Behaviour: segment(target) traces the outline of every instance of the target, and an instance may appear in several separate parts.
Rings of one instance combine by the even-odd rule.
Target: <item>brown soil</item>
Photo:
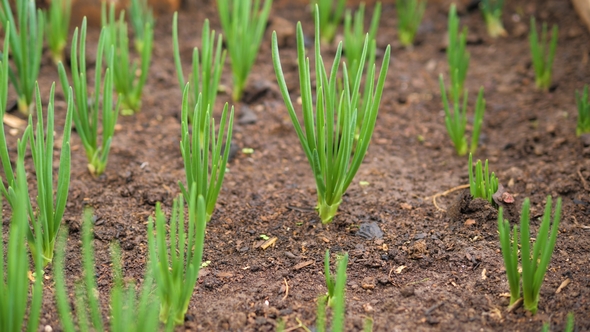
[[[347,295],[347,330],[361,330],[364,317],[373,317],[376,331],[508,331],[540,331],[543,322],[551,322],[552,331],[562,331],[567,313],[574,311],[577,331],[590,331],[590,223],[588,215],[590,208],[590,150],[575,136],[576,112],[573,90],[582,88],[590,76],[590,36],[577,17],[569,1],[518,1],[507,2],[503,18],[510,37],[494,40],[488,37],[479,11],[463,12],[460,21],[469,27],[471,62],[467,80],[472,105],[476,90],[483,85],[488,104],[477,158],[486,158],[508,191],[516,197],[516,215],[525,196],[532,200],[532,216],[540,216],[547,195],[561,196],[564,200],[560,236],[542,288],[538,314],[532,316],[521,308],[506,313],[508,286],[499,247],[495,209],[478,203],[451,218],[433,205],[432,196],[467,182],[467,158],[458,158],[445,131],[437,75],[447,72],[445,53],[441,49],[446,29],[447,4],[429,4],[415,47],[409,51],[398,46],[394,5],[384,5],[378,43],[381,50],[390,42],[394,47],[379,118],[369,152],[331,225],[323,227],[313,209],[316,198],[312,174],[277,89],[271,59],[269,30],[250,79],[250,86],[269,87],[245,104],[235,104],[238,119],[247,106],[258,116],[255,124],[235,124],[233,143],[239,148],[229,167],[215,214],[208,226],[203,260],[211,262],[202,272],[189,307],[185,330],[273,331],[279,316],[292,328],[298,318],[309,327],[315,323],[315,298],[324,292],[323,251],[349,252]],[[93,206],[97,219],[95,228],[96,270],[103,303],[111,287],[110,243],[117,240],[124,250],[124,276],[141,281],[146,263],[146,220],[160,200],[168,211],[179,190],[176,182],[185,180],[179,144],[181,94],[177,84],[171,50],[171,15],[159,18],[153,60],[140,114],[120,118],[106,173],[96,180],[89,175],[79,137],[73,133],[72,180],[64,224],[71,229],[67,247],[67,272],[69,288],[80,273],[80,217],[85,206]],[[559,25],[559,45],[554,67],[554,87],[548,94],[535,89],[527,38],[528,18],[533,14],[540,20]],[[186,70],[192,47],[199,44],[201,23],[207,16],[215,29],[221,30],[213,1],[188,7],[180,16],[181,51]],[[313,30],[311,15],[301,1],[275,0],[273,14],[294,24],[300,19],[308,36]],[[293,98],[298,97],[294,39],[279,50]],[[53,281],[46,280],[41,324],[60,330],[53,298]],[[56,68],[47,61],[40,72],[40,85],[45,100],[52,81],[58,81]],[[366,240],[356,234],[361,223],[376,222],[384,233],[383,240]],[[56,131],[61,134],[65,103],[59,86]],[[459,190],[437,199],[440,209],[449,207],[462,195]],[[260,248],[261,234],[278,238],[275,245],[264,250]],[[228,92],[218,96],[217,112],[231,99]],[[232,86],[228,59],[222,81],[226,87]],[[8,138],[13,158],[18,133]],[[90,46],[96,43],[98,32],[95,28],[88,37]],[[334,46],[322,49],[327,58],[334,54]],[[241,148],[255,149],[252,155],[242,154]],[[571,282],[559,292],[555,291],[568,278]],[[535,235],[539,223],[536,217],[531,226]]]

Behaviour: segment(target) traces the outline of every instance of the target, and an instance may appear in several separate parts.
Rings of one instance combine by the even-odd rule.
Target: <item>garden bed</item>
[[[448,5],[429,3],[418,37],[418,44],[409,51],[398,46],[394,5],[385,3],[377,43],[381,51],[390,42],[393,47],[391,64],[372,145],[332,224],[323,227],[314,209],[316,198],[313,176],[278,90],[270,52],[270,30],[267,31],[246,92],[248,103],[235,104],[234,151],[214,215],[208,225],[203,261],[211,261],[201,272],[186,318],[186,330],[230,330],[259,331],[274,330],[278,317],[287,321],[286,328],[295,326],[299,318],[306,326],[314,325],[317,296],[326,292],[323,274],[324,250],[349,253],[347,292],[347,330],[361,330],[364,317],[374,318],[374,331],[456,330],[460,331],[505,330],[539,331],[544,322],[551,322],[552,331],[563,331],[567,312],[574,311],[578,331],[590,330],[590,150],[575,134],[577,114],[573,92],[590,82],[590,36],[568,1],[509,1],[503,15],[510,37],[490,40],[478,10],[460,13],[461,24],[469,27],[468,48],[472,57],[466,83],[473,105],[478,87],[484,86],[487,106],[477,158],[489,159],[490,166],[506,189],[515,196],[517,211],[525,197],[532,199],[532,231],[535,235],[547,194],[563,198],[562,220],[556,248],[542,287],[538,313],[532,316],[522,308],[506,313],[509,290],[499,246],[495,209],[484,207],[449,217],[445,212],[461,195],[459,190],[437,199],[437,209],[431,196],[467,183],[467,158],[457,157],[446,132],[437,76],[447,71],[444,43]],[[168,212],[179,190],[176,182],[186,180],[179,145],[181,96],[172,59],[171,16],[160,16],[157,22],[154,53],[140,114],[120,118],[105,174],[95,179],[87,172],[85,155],[77,134],[72,135],[72,181],[64,220],[70,231],[66,257],[66,273],[69,290],[80,273],[80,225],[84,206],[95,208],[96,273],[104,309],[112,280],[109,244],[118,241],[123,249],[124,277],[141,281],[147,257],[146,223],[159,200]],[[528,45],[528,16],[535,15],[537,20],[559,25],[559,42],[554,67],[554,84],[549,93],[536,90]],[[200,45],[200,26],[206,17],[219,32],[220,27],[214,1],[191,5],[178,16],[182,59],[187,69],[193,46]],[[305,34],[312,38],[313,24],[309,10],[301,1],[275,0],[270,20],[302,21]],[[279,50],[293,98],[298,98],[294,34]],[[47,273],[41,323],[59,331],[51,274]],[[58,81],[57,71],[47,56],[38,79],[45,102],[52,81]],[[376,223],[384,234],[382,239],[366,239],[356,234],[363,223]],[[56,132],[62,133],[65,110],[64,94],[57,88]],[[231,98],[229,90],[217,97],[216,117]],[[94,54],[99,29],[89,29],[89,54]],[[230,66],[226,63],[221,84],[231,88]],[[9,137],[10,153],[15,157],[18,133]],[[261,235],[277,238],[273,245],[263,249]],[[323,46],[323,54],[330,62],[336,46]],[[243,148],[253,148],[253,154],[242,153]],[[567,279],[569,284],[557,291]]]

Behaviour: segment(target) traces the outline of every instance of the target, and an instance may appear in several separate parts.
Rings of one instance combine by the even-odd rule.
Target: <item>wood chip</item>
[[[484,268],[481,274],[482,280],[486,280],[487,279],[487,275],[486,274],[487,270]]]
[[[6,113],[5,115],[4,113],[3,123],[12,128],[20,129],[24,129],[27,125],[27,121],[24,120],[8,113]]]
[[[410,210],[412,209],[412,205],[411,205],[407,203],[401,203],[400,206],[403,210]]]
[[[572,279],[566,278],[560,285],[557,289],[555,293],[558,294],[568,285],[570,284],[571,280]]]
[[[510,313],[511,312],[518,308],[522,304],[523,300],[524,299],[520,298],[516,301],[505,310]]]
[[[396,274],[400,274],[403,270],[404,269],[407,267],[403,265],[401,266],[400,266],[395,270]]]
[[[310,260],[303,262],[296,265],[294,267],[295,270],[299,270],[303,268],[313,264],[314,262],[313,260]]]
[[[476,221],[473,219],[467,219],[464,224],[466,226],[471,226],[476,224]]]
[[[266,249],[272,245],[274,245],[278,238],[276,237],[272,237],[274,238],[271,238],[266,241],[260,246],[262,249]]]
[[[234,276],[235,275],[231,272],[219,272],[218,274],[217,272],[217,277],[224,278],[230,278]]]

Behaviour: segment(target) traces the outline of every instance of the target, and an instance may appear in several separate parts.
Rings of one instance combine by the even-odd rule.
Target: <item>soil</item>
[[[574,312],[577,331],[590,331],[590,184],[590,148],[575,136],[577,113],[573,92],[589,82],[590,34],[585,30],[569,1],[517,1],[506,2],[503,19],[510,37],[495,40],[488,37],[479,11],[461,11],[461,23],[469,27],[470,66],[466,82],[471,110],[478,87],[484,86],[487,108],[476,158],[489,159],[490,167],[513,198],[514,223],[525,196],[531,199],[532,233],[536,233],[547,195],[563,197],[563,212],[556,248],[542,287],[538,313],[533,316],[521,307],[507,313],[509,290],[499,246],[495,208],[478,200],[450,208],[465,195],[458,190],[437,198],[435,207],[432,196],[467,183],[467,157],[457,157],[445,129],[437,75],[447,72],[444,44],[448,2],[429,2],[415,48],[405,49],[398,45],[394,4],[384,4],[377,45],[382,52],[388,43],[394,45],[389,74],[371,147],[332,224],[323,227],[314,210],[316,192],[312,174],[277,88],[270,50],[270,28],[250,77],[248,103],[235,103],[237,121],[245,114],[256,117],[250,124],[237,122],[234,129],[235,156],[231,160],[213,218],[208,225],[203,260],[211,263],[202,270],[182,330],[223,331],[274,331],[278,317],[286,321],[287,328],[296,327],[299,319],[307,326],[314,326],[316,298],[326,292],[323,274],[324,250],[331,249],[333,263],[337,253],[349,252],[347,291],[347,331],[361,330],[365,316],[374,319],[374,331],[539,331],[544,322],[550,322],[552,331],[563,331],[567,312]],[[123,249],[124,277],[141,283],[147,255],[146,222],[159,201],[168,213],[185,177],[179,145],[181,92],[178,87],[171,50],[171,16],[158,17],[155,49],[140,114],[120,118],[105,175],[95,179],[87,172],[85,155],[77,134],[73,133],[72,177],[64,224],[69,228],[66,271],[69,290],[80,275],[80,221],[84,206],[92,206],[95,216],[96,273],[105,317],[112,278],[109,244],[118,241]],[[559,44],[554,66],[554,85],[549,93],[535,89],[527,36],[529,15],[559,26]],[[182,60],[188,69],[192,47],[200,44],[200,26],[206,17],[219,32],[221,28],[213,1],[186,6],[179,18]],[[313,22],[304,1],[275,0],[271,19],[292,26],[300,20],[308,37],[312,38]],[[294,36],[279,50],[293,100],[299,96]],[[53,280],[46,278],[40,329],[61,330],[54,303]],[[45,104],[52,81],[58,81],[57,71],[47,56],[38,78]],[[216,117],[230,97],[231,77],[228,58],[222,80],[226,91],[217,98]],[[382,239],[367,239],[357,234],[361,224],[374,223],[384,232]],[[61,136],[65,106],[61,88],[57,86],[57,133]],[[89,55],[94,52],[99,30],[89,29]],[[261,249],[261,234],[278,238],[273,246]],[[328,45],[321,52],[328,61],[334,54],[336,45]],[[9,137],[11,157],[16,158],[15,142],[20,132]],[[8,223],[9,211],[5,202],[4,224]],[[242,154],[243,148],[253,148],[253,154]],[[568,286],[558,289],[568,279]]]

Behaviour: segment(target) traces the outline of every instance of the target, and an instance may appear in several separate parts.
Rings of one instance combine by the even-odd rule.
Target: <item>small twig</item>
[[[425,311],[425,315],[429,315],[435,310],[442,306],[444,303],[444,301],[442,301],[432,306],[426,310]]]
[[[288,205],[286,207],[291,210],[302,212],[312,212],[317,210],[314,208],[304,208]]]
[[[433,203],[435,207],[438,211],[446,212],[446,209],[439,207],[436,201],[437,197],[445,196],[453,192],[463,189],[469,188],[470,184],[465,184],[450,189],[441,193],[438,193],[430,197],[426,197],[425,200],[432,198]]]
[[[425,282],[429,280],[430,280],[430,278],[426,278],[421,280],[408,283],[405,285],[408,286],[413,285]]]
[[[555,294],[559,294],[571,281],[571,279],[570,278],[566,278],[560,285],[557,289],[555,293]]]
[[[590,187],[589,189],[588,184],[585,178],[582,174],[581,169],[582,171],[582,167],[579,167],[577,171],[577,173],[579,176],[582,182],[583,187],[586,191],[590,191]]]
[[[296,330],[300,328],[304,329],[306,332],[310,332],[310,330],[301,322],[299,318],[295,318],[298,323],[298,325],[284,330],[284,332],[288,332]]]
[[[285,294],[283,298],[282,299],[283,301],[287,299],[289,292],[289,286],[287,281],[285,277],[284,279],[285,287]]]

